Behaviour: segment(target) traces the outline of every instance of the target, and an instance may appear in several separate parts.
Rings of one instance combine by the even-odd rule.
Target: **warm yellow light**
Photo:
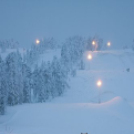
[[[92,55],[90,53],[88,56],[89,61],[90,60],[92,59]]]
[[[108,41],[107,46],[111,46],[111,43],[109,42]]]
[[[92,41],[92,45],[95,45],[95,41]]]
[[[39,44],[40,42],[37,38],[36,40],[36,44]]]
[[[102,81],[100,80],[97,81],[97,85],[99,88],[102,84]]]

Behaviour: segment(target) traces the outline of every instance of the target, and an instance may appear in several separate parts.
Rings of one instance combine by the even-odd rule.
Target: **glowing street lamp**
[[[95,41],[92,41],[92,45],[95,45],[96,44]]]
[[[87,58],[90,60],[92,59],[92,55],[90,53]]]
[[[90,54],[88,54],[87,59],[89,59],[91,62],[92,58],[92,55]],[[89,64],[89,70],[91,67],[90,62]]]
[[[107,46],[110,47],[111,45],[110,41],[109,43],[108,41]]]
[[[39,44],[40,42],[40,40],[36,39],[36,44]]]
[[[98,87],[101,87],[102,85],[102,81],[100,80],[98,80],[96,84],[97,84]],[[98,97],[98,103],[101,103],[101,97],[100,99],[101,92],[99,88],[99,97],[98,95],[99,99]]]
[[[102,83],[102,81],[100,80],[97,81],[97,86],[100,87],[101,87]]]

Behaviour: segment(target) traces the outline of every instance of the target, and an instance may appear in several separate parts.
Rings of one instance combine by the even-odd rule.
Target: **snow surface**
[[[80,134],[81,132],[91,134],[134,134],[134,86],[133,82],[134,78],[134,52],[130,51],[131,50],[125,51],[113,51],[93,52],[89,52],[85,53],[84,58],[86,69],[77,72],[77,76],[69,80],[70,84],[70,88],[60,97],[53,99],[46,103],[26,104],[10,107],[7,108],[7,112],[5,116],[0,116],[0,134]],[[100,79],[102,80],[102,87],[98,88],[96,85],[96,81]],[[59,56],[58,52],[49,51],[48,54],[49,59],[53,59],[50,57],[57,53]],[[86,58],[89,53],[93,54],[93,59],[90,61]],[[41,60],[43,59],[47,62],[47,54],[45,54]],[[99,93],[100,95],[101,103],[98,103],[99,97]],[[130,68],[130,72],[125,71],[128,68]]]

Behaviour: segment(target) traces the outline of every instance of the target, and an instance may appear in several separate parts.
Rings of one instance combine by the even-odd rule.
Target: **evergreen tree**
[[[9,54],[6,58],[6,69],[8,80],[7,84],[8,94],[8,104],[11,105],[16,105],[14,104],[22,103],[22,95],[23,95],[22,91],[23,87],[22,82],[22,62],[21,64],[22,60],[21,56],[18,52],[16,53],[17,52],[13,52]]]
[[[52,79],[53,77],[52,81],[53,79],[52,83],[53,89],[52,87],[53,90],[51,92],[53,97],[56,96],[60,96],[64,91],[67,86],[68,88],[67,79],[67,78],[64,71],[63,72],[62,67],[60,61],[56,58],[58,57],[54,57],[54,58],[51,65],[52,71]]]
[[[49,78],[47,82],[46,78],[47,79],[46,77],[48,76],[47,70],[48,72],[46,64],[44,63],[46,62],[42,62],[39,73],[40,80],[39,78],[40,82],[40,86],[39,95],[39,102],[45,102],[47,99],[48,101],[48,99],[50,95],[50,90],[48,84]]]
[[[52,92],[52,73],[51,66],[50,62],[47,62],[45,70],[43,72],[43,78],[45,87],[44,88],[44,96],[45,94],[44,99],[47,100],[50,96],[51,94],[53,97]]]
[[[23,62],[22,69],[23,83],[23,102],[26,103],[30,103],[31,101],[31,87],[32,89],[31,84],[31,68],[29,67],[24,63]]]
[[[92,38],[89,37],[86,42],[86,50],[87,50],[90,51],[88,50],[93,51],[98,51],[102,49],[103,45],[103,40],[97,36],[95,36]],[[94,45],[93,43],[94,41]]]
[[[6,103],[7,97],[7,81],[5,69],[5,64],[2,59],[0,55],[0,114],[4,114],[5,112]]]
[[[66,66],[64,67],[69,67],[68,71],[69,70],[70,71],[72,70],[74,65],[79,65],[80,62],[83,56],[83,53],[85,49],[85,43],[83,38],[79,36],[74,36],[69,38],[65,41],[65,42],[62,47],[61,53],[61,57],[62,63]]]
[[[39,92],[39,84],[40,86],[39,79],[39,69],[37,65],[36,65],[32,75],[33,84],[32,88],[33,86],[33,92],[34,102],[38,102]]]

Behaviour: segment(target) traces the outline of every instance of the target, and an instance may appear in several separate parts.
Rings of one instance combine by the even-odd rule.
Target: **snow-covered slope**
[[[3,116],[0,116],[0,134],[47,134],[45,133],[54,134],[79,134],[82,132],[86,132],[90,134],[134,134],[134,99],[134,86],[133,82],[134,78],[134,53],[131,51],[107,51],[103,52],[89,52],[85,53],[84,58],[86,69],[82,71],[78,71],[76,77],[70,79],[70,88],[60,97],[54,99],[47,103],[27,104],[11,107],[7,107],[7,114]],[[96,81],[100,79],[102,80],[102,87],[98,88],[96,85]],[[90,61],[86,58],[89,53],[93,54],[93,59]],[[47,58],[47,54],[43,58],[46,62]],[[101,103],[98,102],[100,92]],[[52,52],[48,53],[50,60],[51,54]],[[128,68],[130,68],[130,72],[125,71]]]
[[[94,52],[88,51],[90,52],[85,53],[84,57],[86,64],[86,68],[87,70],[91,69],[89,70],[105,71],[124,71],[128,68],[132,69],[131,70],[131,72],[134,68],[134,52],[131,50],[123,50],[117,51],[117,50],[115,51],[106,51]],[[93,59],[87,62],[87,58],[86,58],[88,54],[92,54],[93,55]]]
[[[11,134],[36,134],[40,133],[41,134],[47,133],[54,134],[52,133],[60,134],[64,133],[65,134],[69,134],[67,133],[74,134],[79,134],[82,132],[86,132],[94,134],[102,133],[107,134],[117,134],[121,133],[126,134],[133,134],[134,130],[133,125],[134,121],[133,110],[125,101],[120,98],[122,97],[116,97],[111,100],[105,103],[100,104],[82,103],[64,103],[60,104],[58,103],[54,104],[50,103],[44,104],[26,104],[22,106],[16,106],[13,108],[9,108],[10,112],[15,109],[14,114],[6,121],[1,124],[0,131],[1,129],[1,134],[10,133],[7,131],[12,130]],[[4,133],[5,129],[7,132]]]

